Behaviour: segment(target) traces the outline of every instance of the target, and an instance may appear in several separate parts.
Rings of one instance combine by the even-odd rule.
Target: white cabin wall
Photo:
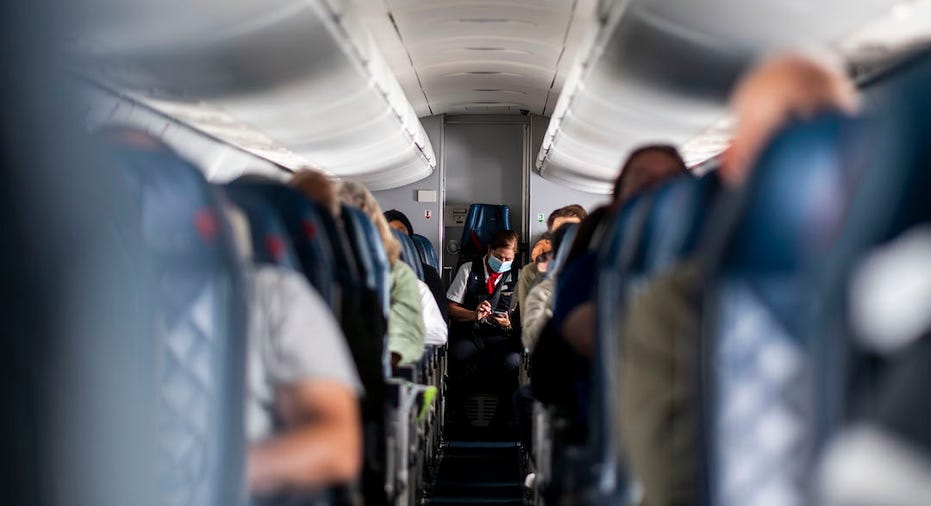
[[[524,115],[504,114],[470,114],[466,115],[447,115],[446,121],[443,159],[444,159],[446,207],[467,208],[471,203],[509,204],[511,215],[510,227],[517,232],[522,242],[526,241],[523,195],[525,176],[529,171],[529,117]],[[461,238],[463,227],[450,225],[444,231],[446,245]],[[443,266],[451,268],[457,265],[458,256],[447,254]]]
[[[536,171],[531,171],[529,184],[530,190],[529,214],[530,224],[530,241],[546,230],[546,219],[553,210],[571,204],[580,204],[589,212],[610,201],[610,195],[589,193],[569,188],[559,183],[548,180],[539,175]],[[531,119],[531,152],[535,158],[540,149],[549,121],[548,117],[533,115]],[[543,215],[542,223],[538,219],[539,213]]]

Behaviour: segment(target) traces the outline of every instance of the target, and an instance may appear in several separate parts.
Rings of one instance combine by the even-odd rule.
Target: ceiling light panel
[[[153,19],[130,15],[109,21],[121,26],[116,30],[88,31],[78,52],[86,58],[89,77],[111,84],[192,126],[262,157],[277,152],[290,153],[283,164],[289,167],[307,161],[338,176],[353,177],[364,183],[414,181],[429,175],[436,163],[432,147],[402,88],[366,28],[345,1],[254,0],[181,2],[168,0],[158,9],[150,9]],[[150,24],[170,25],[169,19],[183,19],[181,33],[170,31],[160,40]],[[216,118],[233,118],[230,125],[216,125]],[[140,40],[132,39],[134,32],[148,35]],[[147,0],[129,0],[148,7]],[[122,0],[94,0],[117,3]]]

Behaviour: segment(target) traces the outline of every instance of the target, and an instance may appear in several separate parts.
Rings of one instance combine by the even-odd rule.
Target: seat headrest
[[[113,153],[122,164],[129,188],[136,192],[139,204],[142,232],[147,245],[157,255],[189,260],[206,259],[215,255],[228,244],[222,237],[224,222],[218,211],[218,202],[216,196],[200,172],[190,163],[169,150],[116,145]]]
[[[717,194],[720,187],[719,180],[713,172],[700,178],[686,177],[678,178],[652,192],[643,204],[649,206],[648,214],[633,263],[630,267],[632,272],[649,276],[672,266],[694,252],[698,244],[708,216],[713,199]]]
[[[472,204],[469,208],[463,228],[463,232],[460,242],[460,250],[459,255],[463,257],[471,255],[484,255],[491,238],[498,232],[502,230],[510,230],[510,210],[508,205],[480,204]]]
[[[352,206],[341,204],[341,213],[350,241],[355,249],[356,255],[360,265],[360,272],[364,275],[363,279],[367,287],[375,291],[378,295],[387,316],[389,305],[389,269],[388,258],[375,226],[365,214],[364,212]]]
[[[331,216],[297,190],[272,180],[253,178],[241,178],[231,182],[228,186],[243,194],[247,194],[261,201],[276,212],[288,235],[301,269],[320,294],[333,305],[333,296],[334,272],[347,273],[355,273],[355,266],[350,267],[345,263],[349,260],[343,256],[339,262],[333,252],[331,239],[337,232]]]
[[[436,270],[439,271],[440,269],[438,256],[435,249],[429,239],[424,236],[417,234],[412,234],[411,238],[414,242],[420,254],[422,262],[431,266]]]
[[[260,264],[267,264],[301,271],[289,234],[282,220],[272,205],[253,192],[246,186],[235,183],[228,183],[224,188],[231,201],[243,210],[249,222],[253,248],[253,262]]]
[[[793,270],[825,250],[834,240],[851,195],[852,180],[861,162],[854,154],[865,126],[863,121],[828,113],[811,121],[798,122],[787,127],[772,141],[759,160],[745,190],[733,198],[740,199],[733,211],[739,213],[734,232],[724,250],[724,267],[728,269],[774,272]]]
[[[392,228],[392,232],[395,238],[400,242],[402,249],[401,260],[410,266],[419,279],[423,282],[424,276],[422,264],[419,252],[410,236]]]

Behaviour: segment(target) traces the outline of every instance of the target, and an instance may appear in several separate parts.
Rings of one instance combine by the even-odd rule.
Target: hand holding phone
[[[510,328],[511,325],[509,317],[509,313],[506,311],[496,311],[492,313],[494,321],[500,326],[506,328]]]

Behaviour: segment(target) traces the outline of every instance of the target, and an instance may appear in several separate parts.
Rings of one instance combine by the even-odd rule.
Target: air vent
[[[520,79],[526,77],[522,74],[513,72],[493,71],[462,71],[458,72],[453,72],[441,75],[444,77],[476,77],[495,76],[516,78]]]
[[[505,94],[516,95],[526,95],[526,92],[515,90],[495,88],[475,88],[471,91],[478,92],[492,92]]]
[[[474,51],[493,52],[502,51],[506,51],[508,48],[498,47],[486,47],[483,46],[479,47],[465,47],[466,50]]]
[[[506,18],[462,18],[457,21],[461,23],[478,23],[482,24],[487,23],[507,23],[513,21]]]

